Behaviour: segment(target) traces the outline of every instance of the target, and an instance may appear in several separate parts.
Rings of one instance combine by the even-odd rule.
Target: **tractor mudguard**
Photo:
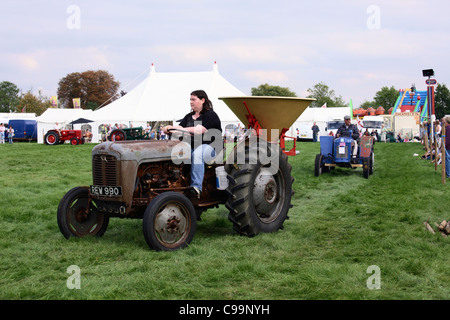
[[[370,156],[372,152],[373,141],[373,137],[369,136],[362,136],[360,140],[360,156],[361,158],[365,158],[370,157]]]
[[[325,156],[333,155],[333,147],[334,137],[332,136],[321,136],[320,139],[320,143],[321,153],[324,157]]]

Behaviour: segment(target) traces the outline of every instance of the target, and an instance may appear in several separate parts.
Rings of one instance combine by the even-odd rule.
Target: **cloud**
[[[17,66],[23,70],[28,71],[33,71],[39,69],[39,64],[35,57],[31,54],[20,54],[16,56],[11,56],[11,61],[17,65]]]

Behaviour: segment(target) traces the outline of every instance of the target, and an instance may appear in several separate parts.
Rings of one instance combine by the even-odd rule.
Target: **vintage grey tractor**
[[[238,234],[254,236],[260,233],[275,232],[282,228],[291,207],[293,177],[287,155],[296,155],[295,146],[289,151],[285,150],[284,140],[287,129],[310,104],[312,99],[269,97],[227,97],[221,98],[248,128],[246,137],[229,152],[221,150],[213,160],[207,163],[201,196],[190,195],[190,148],[185,139],[179,138],[167,140],[127,141],[108,141],[95,146],[92,151],[92,185],[75,187],[66,193],[60,202],[57,213],[58,226],[64,237],[103,236],[112,217],[142,219],[143,233],[146,241],[151,249],[168,251],[186,247],[192,240],[200,217],[207,209],[223,205],[229,212],[229,218]],[[263,128],[273,129],[263,138]]]

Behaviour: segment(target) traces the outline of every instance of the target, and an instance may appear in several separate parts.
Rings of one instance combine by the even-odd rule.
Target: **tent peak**
[[[152,61],[151,66],[150,74],[151,73],[157,72],[155,70],[155,68],[154,64]]]
[[[217,61],[214,61],[213,70],[213,72],[218,72],[218,70]]]

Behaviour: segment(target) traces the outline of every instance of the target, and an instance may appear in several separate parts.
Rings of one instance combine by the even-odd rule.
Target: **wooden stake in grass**
[[[424,138],[424,144],[426,149],[426,153],[428,153],[430,151],[429,144],[428,135],[427,131],[425,131]]]
[[[431,226],[430,226],[428,222],[429,222],[429,219],[426,219],[428,220],[424,222],[424,223],[426,230],[427,230],[433,234],[435,234],[435,232]]]

